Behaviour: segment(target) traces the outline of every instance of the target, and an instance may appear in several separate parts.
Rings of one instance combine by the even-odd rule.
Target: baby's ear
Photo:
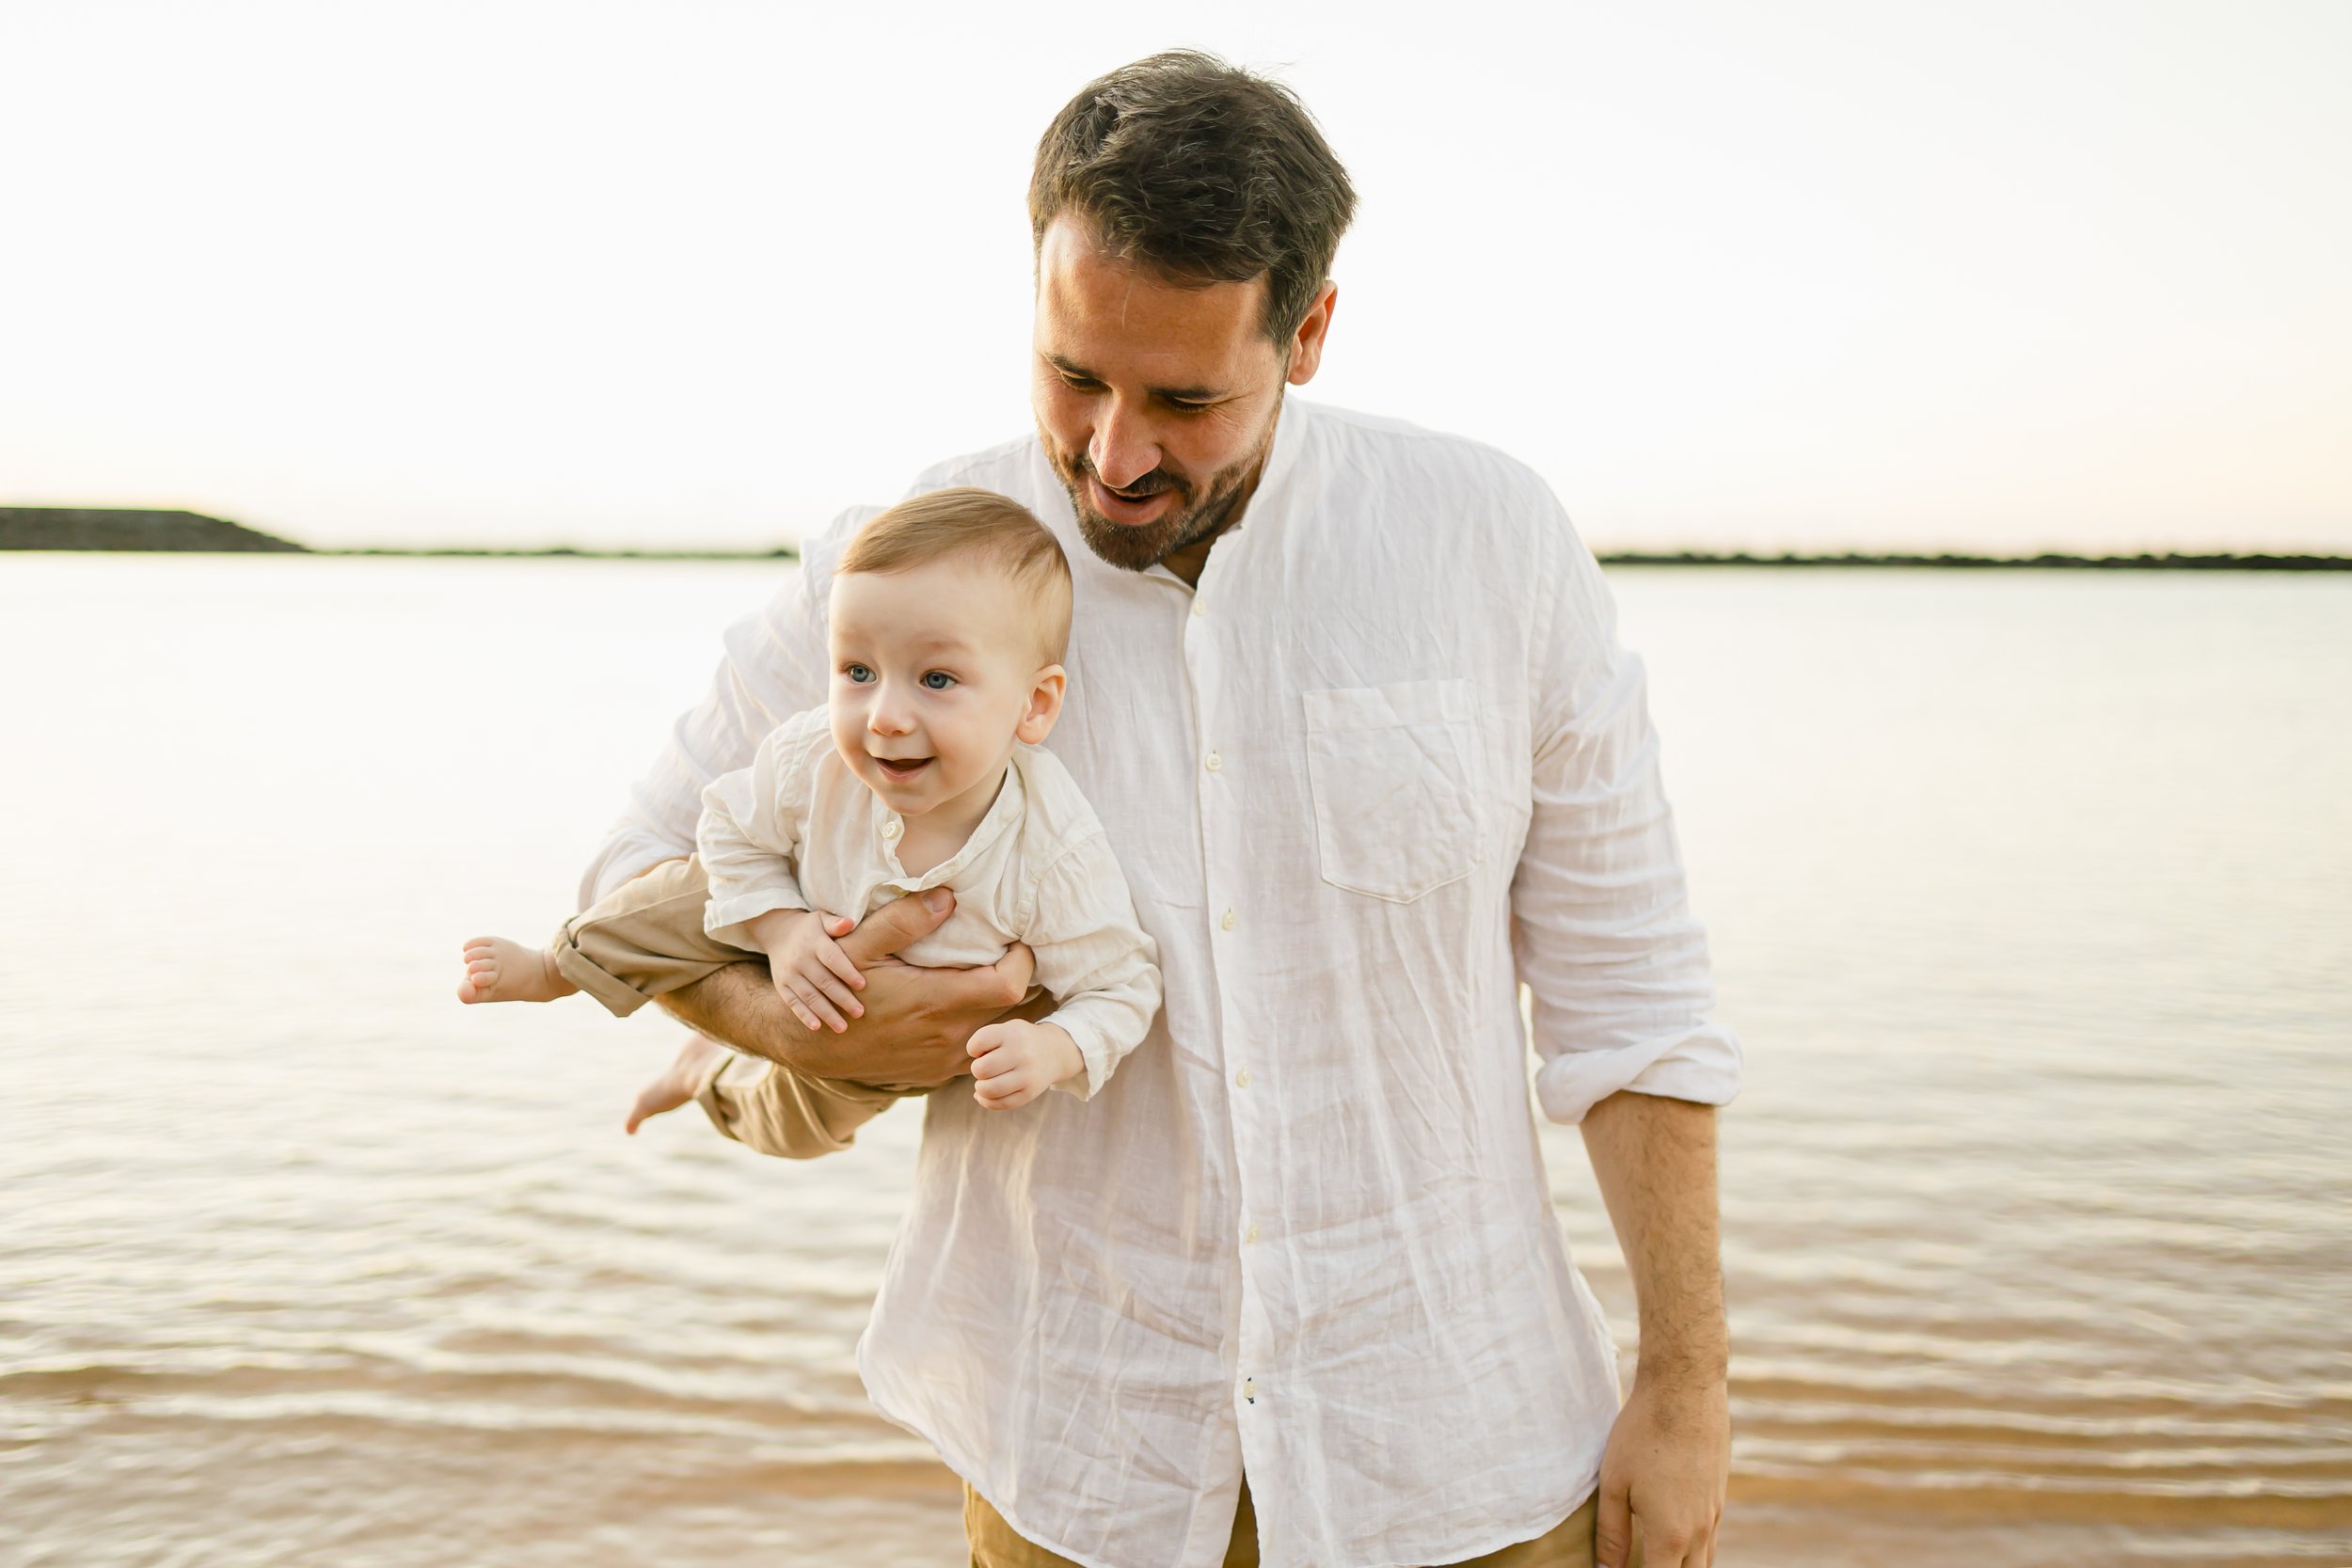
[[[1016,738],[1030,745],[1043,743],[1057,720],[1066,691],[1067,674],[1061,664],[1045,666],[1035,677],[1028,705],[1016,726]]]

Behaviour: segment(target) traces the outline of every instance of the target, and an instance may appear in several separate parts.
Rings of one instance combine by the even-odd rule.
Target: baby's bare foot
[[[726,1053],[725,1048],[699,1035],[691,1035],[669,1068],[639,1091],[624,1127],[632,1135],[647,1118],[678,1108],[693,1099],[712,1060]]]
[[[467,972],[457,990],[461,1003],[528,1001],[546,1002],[575,993],[579,988],[559,973],[551,952],[492,936],[468,941],[463,950]]]

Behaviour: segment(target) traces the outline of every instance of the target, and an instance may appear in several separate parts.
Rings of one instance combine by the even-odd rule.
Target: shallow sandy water
[[[447,1000],[456,938],[548,926],[628,778],[707,675],[718,630],[782,570],[754,565],[0,557],[0,1560],[29,1564],[879,1563],[960,1560],[956,1492],[920,1446],[867,1413],[850,1354],[905,1190],[916,1119],[887,1117],[848,1155],[803,1168],[752,1158],[683,1116],[623,1138],[627,1094],[671,1049],[668,1028],[569,1007],[469,1014]],[[1751,1087],[1724,1121],[1737,1426],[1732,1565],[2352,1562],[2352,581],[2258,577],[1620,572],[1629,637],[1647,652],[1699,907],[1714,932],[1724,1007],[1751,1043]],[[1545,1142],[1573,1250],[1628,1338],[1630,1301],[1572,1131],[1549,1128]]]

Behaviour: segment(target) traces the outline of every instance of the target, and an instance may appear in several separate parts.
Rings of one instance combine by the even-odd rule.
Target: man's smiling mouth
[[[1109,488],[1097,478],[1090,479],[1095,511],[1114,523],[1137,524],[1156,520],[1175,504],[1173,488],[1165,486],[1132,495]]]

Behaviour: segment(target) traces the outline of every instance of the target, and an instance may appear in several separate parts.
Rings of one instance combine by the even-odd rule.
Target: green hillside
[[[24,507],[0,507],[0,550],[240,552],[305,552],[304,546],[223,519],[185,511]]]

